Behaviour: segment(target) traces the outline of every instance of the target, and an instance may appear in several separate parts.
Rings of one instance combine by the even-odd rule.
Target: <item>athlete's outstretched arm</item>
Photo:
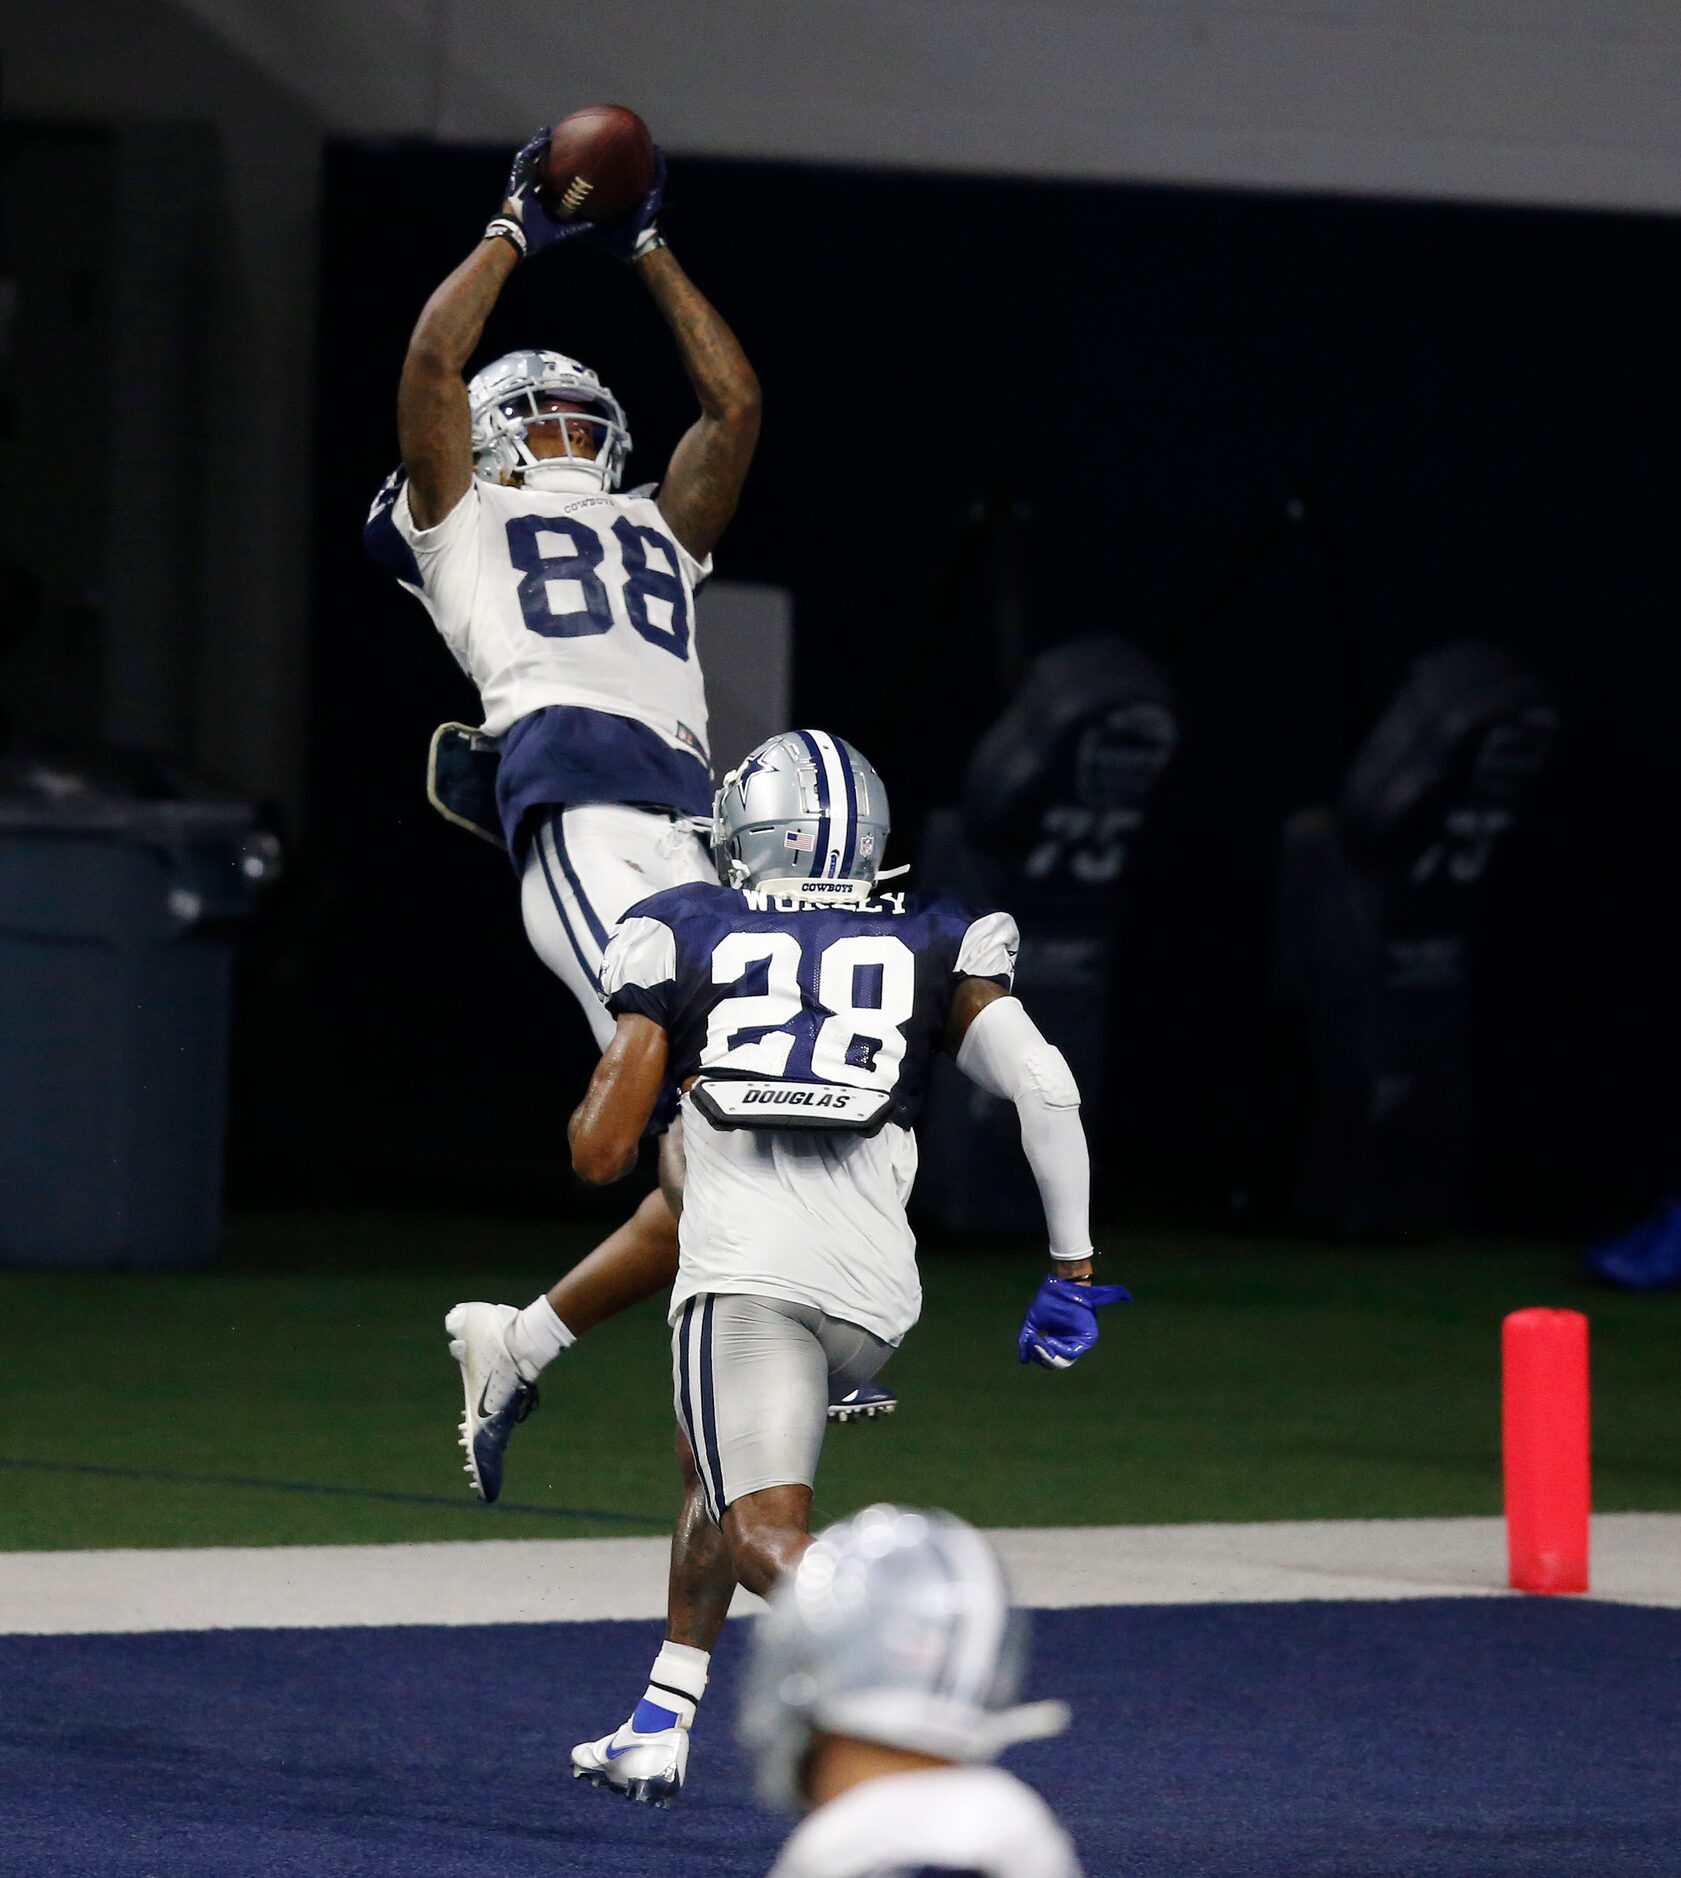
[[[1019,1001],[988,980],[966,979],[955,994],[945,1039],[963,1073],[989,1092],[1014,1101],[1020,1120],[1023,1146],[1040,1191],[1048,1229],[1052,1268],[1029,1307],[1017,1338],[1019,1361],[1064,1370],[1090,1351],[1098,1339],[1097,1309],[1129,1298],[1122,1286],[1092,1284],[1092,1245],[1089,1226],[1089,1154],[1080,1120],[1078,1088],[1063,1056],[1040,1033]]]
[[[399,386],[398,417],[401,455],[409,481],[410,512],[422,530],[444,519],[468,489],[473,475],[470,410],[463,373],[505,282],[521,258],[557,241],[588,236],[590,223],[560,223],[546,213],[534,190],[551,132],[544,127],[514,155],[500,212],[491,220],[480,243],[431,295],[411,336]]]
[[[658,497],[658,507],[680,543],[699,560],[712,551],[735,511],[760,432],[761,396],[758,379],[731,329],[688,277],[668,247],[660,242],[646,247],[633,264],[671,328],[685,370],[701,406],[701,415],[676,446]]]
[[[570,1120],[568,1131],[574,1170],[590,1185],[610,1184],[634,1170],[640,1143],[661,1091],[668,1059],[668,1035],[662,1026],[637,1013],[618,1016],[614,1036],[597,1065],[584,1098]]]
[[[480,339],[487,318],[520,255],[506,239],[486,237],[431,295],[411,335],[399,385],[398,422],[401,456],[408,476],[410,511],[418,528],[430,528],[449,514],[468,488],[474,472],[468,399],[462,371]]]
[[[1062,1054],[1043,1038],[1019,1001],[990,979],[964,978],[954,995],[944,1043],[966,1076],[990,1092],[1015,1102],[1021,1121],[1023,1145],[1044,1203],[1054,1274],[1059,1277],[1089,1283],[1092,1273],[1089,1221],[1089,1153],[1080,1119],[1078,1088]]]

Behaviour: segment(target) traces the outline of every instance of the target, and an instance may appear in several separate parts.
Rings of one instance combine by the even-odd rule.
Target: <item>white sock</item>
[[[554,1311],[545,1293],[517,1313],[506,1334],[508,1348],[525,1379],[530,1382],[559,1354],[574,1343],[575,1337]]]
[[[647,1687],[631,1722],[638,1732],[649,1733],[671,1725],[663,1716],[675,1716],[678,1726],[691,1727],[708,1679],[709,1652],[666,1640],[655,1660]]]

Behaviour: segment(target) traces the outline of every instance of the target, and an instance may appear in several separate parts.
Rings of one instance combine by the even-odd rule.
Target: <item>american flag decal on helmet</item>
[[[792,850],[809,854],[815,850],[816,840],[815,834],[812,830],[789,827],[784,832],[784,844]]]

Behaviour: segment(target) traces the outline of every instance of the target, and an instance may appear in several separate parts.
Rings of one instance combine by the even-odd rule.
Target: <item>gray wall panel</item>
[[[1374,0],[1340,7],[1160,0],[1155,4],[1028,4],[1015,0],[723,0],[682,10],[663,0],[625,0],[606,10],[540,0],[388,0],[348,9],[318,0],[181,0],[202,20],[348,130],[429,131],[460,139],[510,137],[573,103],[610,95],[638,105],[670,147],[701,152],[1013,173],[1677,210],[1681,198],[1681,9],[1644,0],[1618,5],[1502,0]]]

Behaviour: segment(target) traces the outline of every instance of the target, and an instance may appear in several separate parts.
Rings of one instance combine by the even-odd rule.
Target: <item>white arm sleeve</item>
[[[1079,1116],[1079,1090],[1064,1056],[1041,1035],[1019,1000],[1011,996],[988,1003],[971,1023],[956,1056],[957,1067],[984,1090],[1015,1102],[1020,1119],[1023,1147],[1038,1186],[1045,1212],[1052,1258],[1067,1261],[1090,1256],[1089,1203],[1090,1171],[1088,1149]]]

